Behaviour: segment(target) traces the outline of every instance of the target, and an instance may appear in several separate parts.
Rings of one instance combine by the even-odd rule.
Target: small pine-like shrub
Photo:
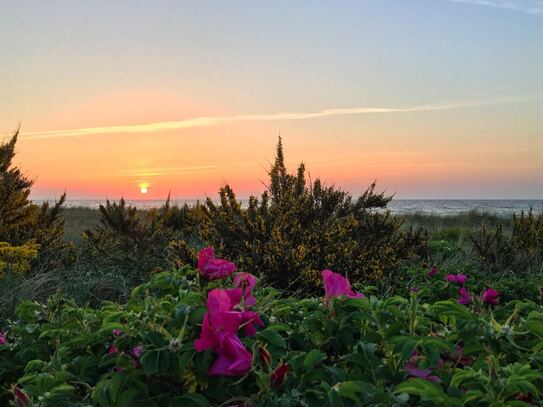
[[[234,259],[244,271],[266,270],[265,279],[275,287],[313,290],[320,285],[320,270],[327,268],[340,271],[355,281],[361,280],[373,284],[386,285],[395,280],[394,272],[403,261],[423,252],[426,239],[426,234],[412,229],[402,230],[400,221],[391,216],[386,207],[392,198],[376,192],[374,183],[357,199],[333,186],[326,186],[318,179],[308,183],[304,164],[299,165],[296,176],[289,174],[285,166],[281,139],[279,139],[275,162],[269,172],[270,180],[268,188],[259,199],[251,196],[247,208],[243,208],[236,198],[234,191],[228,185],[220,190],[220,204],[208,199],[202,207],[201,239],[218,248],[222,254]]]
[[[527,213],[522,212],[520,216],[514,215],[512,219],[512,227],[510,233],[505,232],[501,223],[493,230],[483,227],[469,236],[472,244],[472,250],[479,268],[487,272],[497,275],[503,275],[507,274],[520,276],[532,272],[543,272],[543,214],[535,215],[531,210]]]
[[[66,197],[64,193],[54,205],[45,203],[40,206],[33,204],[29,199],[30,191],[34,181],[24,176],[19,168],[13,166],[13,161],[18,134],[18,130],[7,142],[0,144],[0,242],[5,242],[12,246],[29,247],[33,245],[39,249],[30,268],[34,271],[41,271],[60,266],[64,267],[73,260],[73,248],[64,242],[64,226],[61,214]]]

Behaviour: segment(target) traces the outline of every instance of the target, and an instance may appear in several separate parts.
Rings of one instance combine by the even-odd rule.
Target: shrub
[[[518,276],[526,275],[531,272],[543,272],[543,213],[535,216],[531,209],[527,214],[522,212],[520,216],[513,215],[511,233],[506,233],[501,223],[493,230],[483,227],[479,230],[470,234],[470,238],[475,259],[479,267],[487,272],[495,275],[512,274]]]
[[[402,230],[400,221],[391,216],[385,207],[392,198],[376,192],[374,183],[356,200],[347,193],[332,186],[324,186],[318,178],[313,183],[307,182],[304,163],[300,165],[296,175],[289,175],[285,166],[281,139],[278,140],[276,160],[269,173],[270,181],[267,191],[262,194],[261,198],[251,197],[245,210],[237,200],[234,192],[228,185],[220,190],[220,203],[216,204],[209,198],[202,207],[201,238],[238,263],[243,270],[266,270],[265,280],[276,287],[313,290],[320,285],[320,270],[327,268],[341,269],[353,279],[385,286],[391,284],[395,278],[394,272],[403,261],[423,252],[426,236],[422,231],[410,229]]]
[[[63,242],[64,227],[61,216],[62,208],[66,198],[64,193],[53,206],[46,203],[40,206],[33,204],[29,201],[30,189],[34,181],[24,176],[19,168],[13,166],[12,162],[15,155],[15,148],[18,135],[18,130],[7,143],[0,143],[0,242],[5,242],[10,245],[23,247],[30,246],[39,248],[31,269],[36,272],[59,266],[63,267],[73,261],[73,251],[72,246]]]
[[[100,216],[99,223],[93,230],[86,230],[83,235],[84,240],[83,251],[81,255],[82,261],[95,262],[100,270],[113,270],[131,282],[132,287],[147,279],[150,273],[159,271],[171,261],[175,263],[184,262],[193,258],[194,253],[190,248],[190,236],[186,238],[186,230],[185,225],[189,222],[190,212],[188,207],[171,207],[168,199],[162,208],[141,212],[126,203],[122,198],[118,203],[108,201],[99,207]]]

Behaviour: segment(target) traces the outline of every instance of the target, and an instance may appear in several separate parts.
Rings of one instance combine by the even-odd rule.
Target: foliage
[[[40,206],[33,204],[29,201],[30,189],[34,181],[24,176],[19,168],[15,167],[12,162],[15,155],[15,148],[18,136],[17,130],[9,141],[0,144],[0,242],[4,242],[12,246],[29,247],[39,248],[37,255],[33,264],[33,269],[36,270],[58,266],[65,266],[73,260],[71,246],[63,242],[64,229],[61,214],[66,197],[64,193],[53,206],[46,203]]]
[[[36,258],[38,251],[38,246],[33,243],[29,243],[19,246],[13,246],[6,242],[0,242],[0,278],[5,272],[26,273],[30,268],[32,259]]]
[[[177,263],[192,259],[194,254],[190,247],[190,237],[185,238],[186,233],[184,227],[180,226],[177,232],[173,230],[173,226],[185,225],[189,210],[187,206],[183,207],[171,207],[168,199],[165,205],[158,210],[154,209],[143,213],[132,206],[126,204],[125,200],[121,199],[118,203],[107,200],[105,205],[100,205],[100,211],[99,223],[91,230],[86,230],[83,235],[84,240],[81,257],[90,262],[94,261],[98,272],[110,270],[126,279],[132,287],[142,282],[153,272],[158,272],[170,261]]]
[[[543,214],[536,215],[530,210],[526,215],[523,211],[520,216],[513,215],[511,233],[506,233],[500,224],[492,232],[485,227],[470,235],[470,239],[473,245],[473,250],[478,266],[493,274],[502,274],[513,273],[518,276],[527,274],[531,271],[543,271]]]
[[[34,406],[132,406],[234,406],[405,406],[409,405],[446,406],[530,405],[542,402],[543,370],[543,308],[529,301],[515,301],[492,309],[478,301],[467,307],[445,298],[434,303],[423,302],[423,293],[412,293],[407,297],[332,298],[326,306],[320,298],[281,297],[281,293],[269,287],[256,288],[254,310],[259,312],[265,324],[253,337],[242,337],[243,345],[253,353],[252,369],[243,377],[208,376],[208,371],[215,358],[212,351],[197,353],[193,344],[200,334],[207,293],[214,287],[231,285],[228,279],[204,283],[195,269],[184,267],[178,270],[159,273],[134,290],[128,304],[105,303],[99,308],[80,307],[59,297],[53,297],[44,305],[27,301],[18,307],[16,320],[1,322],[6,344],[0,346],[0,381],[2,388],[0,405],[14,399],[13,383],[31,398]],[[271,379],[272,371],[283,364],[289,365],[283,382]]]

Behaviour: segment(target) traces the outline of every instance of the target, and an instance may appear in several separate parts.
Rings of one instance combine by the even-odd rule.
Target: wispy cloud
[[[120,176],[133,177],[152,177],[168,175],[183,175],[196,173],[200,174],[204,172],[209,172],[217,169],[219,165],[212,164],[207,165],[190,166],[178,167],[169,167],[147,168],[133,168],[125,169],[121,170]]]
[[[403,107],[363,107],[327,109],[315,112],[297,112],[262,114],[251,114],[228,116],[207,116],[181,120],[141,124],[109,126],[31,132],[25,132],[21,135],[23,140],[44,139],[68,137],[78,137],[105,134],[147,133],[163,131],[180,130],[191,128],[212,126],[239,122],[256,121],[282,121],[314,119],[334,116],[349,115],[426,112],[478,107],[523,101],[541,99],[542,95],[520,98],[500,98],[489,100],[483,100],[461,101]]]
[[[512,11],[524,13],[532,15],[543,15],[543,0],[445,0],[445,1],[468,4],[479,6],[484,6],[496,8],[504,9]]]

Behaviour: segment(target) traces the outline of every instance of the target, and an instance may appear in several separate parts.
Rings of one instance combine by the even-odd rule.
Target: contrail
[[[479,6],[484,6],[496,8],[518,12],[533,15],[543,15],[543,1],[539,0],[447,0],[445,1],[468,4]]]
[[[199,127],[205,127],[238,122],[255,121],[280,121],[303,120],[345,115],[354,115],[388,113],[401,113],[439,111],[493,105],[523,101],[541,99],[541,95],[527,98],[506,98],[490,100],[464,101],[434,104],[429,104],[407,107],[363,107],[326,109],[316,112],[301,113],[297,112],[265,114],[252,114],[228,116],[207,116],[174,121],[170,121],[142,124],[109,126],[71,129],[28,132],[23,132],[21,140],[47,139],[52,138],[73,137],[106,134],[147,133],[162,131],[178,130]]]

